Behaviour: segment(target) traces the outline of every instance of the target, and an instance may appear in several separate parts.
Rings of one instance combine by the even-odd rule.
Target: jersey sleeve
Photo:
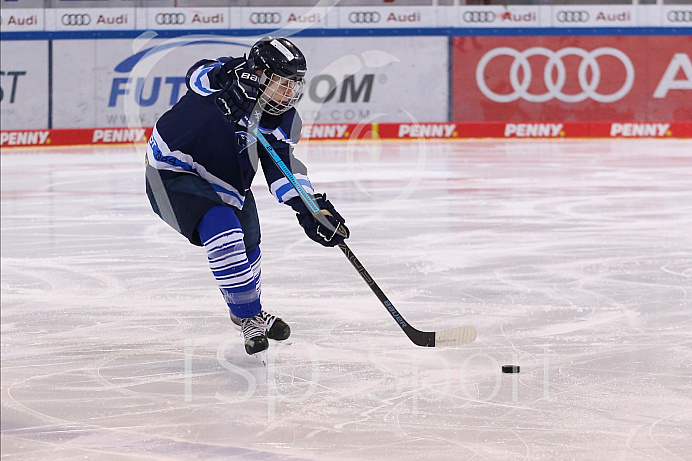
[[[259,130],[273,147],[277,154],[293,174],[296,179],[308,193],[313,194],[314,190],[307,173],[307,167],[293,155],[294,149],[300,138],[300,133],[302,126],[302,122],[296,111],[292,108],[283,118],[275,129],[259,127]],[[280,204],[299,195],[288,180],[266,152],[260,159],[265,177],[271,193]]]
[[[222,88],[216,76],[219,68],[225,63],[231,59],[230,57],[223,57],[215,60],[203,59],[193,65],[188,71],[186,77],[186,84],[188,89],[202,96],[207,96],[217,92]]]

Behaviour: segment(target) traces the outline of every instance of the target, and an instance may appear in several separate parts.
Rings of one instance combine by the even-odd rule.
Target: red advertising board
[[[375,123],[353,124],[320,124],[304,125],[300,138],[306,141],[332,140],[347,141],[359,139],[370,140],[391,139],[395,140],[418,139],[514,138],[692,138],[692,121],[646,122],[567,122],[554,121],[550,122],[450,122],[428,123]],[[152,127],[132,128],[118,128],[22,130],[0,131],[0,148],[5,149],[19,147],[86,145],[117,144],[144,144],[152,132]]]
[[[692,36],[530,36],[526,37],[454,37],[453,42],[453,121],[556,121],[613,121],[634,122],[657,121],[692,121]]]
[[[58,129],[32,130],[10,130],[0,132],[0,147],[50,146],[109,144],[144,143],[152,133],[152,127],[130,128],[122,127],[120,128]]]

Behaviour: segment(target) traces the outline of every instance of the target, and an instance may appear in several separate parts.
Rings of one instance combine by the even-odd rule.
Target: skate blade
[[[267,354],[267,350],[265,350],[251,355],[254,357],[265,367],[267,367],[268,359]]]
[[[279,340],[269,339],[273,342],[278,345],[292,345],[293,343],[290,339],[284,340]]]

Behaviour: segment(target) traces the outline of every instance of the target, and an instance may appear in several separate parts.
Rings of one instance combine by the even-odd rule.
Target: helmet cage
[[[302,94],[304,86],[304,81],[302,78],[296,79],[290,79],[268,71],[265,71],[260,79],[260,89],[259,104],[264,112],[273,115],[278,115],[282,114],[295,106]]]

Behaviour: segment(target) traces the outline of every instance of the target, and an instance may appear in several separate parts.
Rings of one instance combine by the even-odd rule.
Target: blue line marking
[[[600,27],[566,28],[539,27],[534,28],[402,28],[380,29],[315,29],[297,30],[281,29],[282,35],[314,37],[375,36],[502,36],[648,36],[655,35],[688,36],[692,35],[692,27]],[[100,39],[132,39],[140,36],[145,30],[102,31],[50,31],[0,32],[0,40],[47,40]],[[215,30],[211,35],[209,30],[156,30],[157,38],[172,38],[195,34],[223,36],[257,36],[274,34],[279,29],[239,29]]]

